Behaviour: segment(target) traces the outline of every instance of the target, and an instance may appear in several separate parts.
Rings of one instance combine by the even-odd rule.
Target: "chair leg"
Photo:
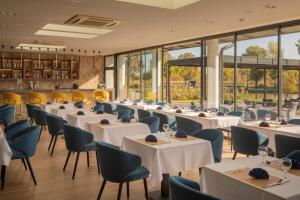
[[[77,154],[75,164],[73,171],[73,174],[72,179],[74,179],[75,178],[77,166],[80,154],[80,152],[77,152]]]
[[[44,125],[42,125],[41,128],[38,141],[40,141],[40,139]]]
[[[7,166],[3,165],[1,167],[1,190],[3,190],[4,189],[5,181],[6,167]]]
[[[51,138],[50,143],[48,147],[48,151],[49,151],[53,141],[54,137],[54,135],[51,135]]]
[[[71,151],[69,151],[64,165],[63,171],[65,171],[66,168],[68,163],[69,158],[71,154]]]
[[[106,184],[106,180],[103,180],[100,190],[98,195],[97,200],[101,200],[100,199],[104,190]]]
[[[96,155],[97,167],[98,173],[100,176],[100,165],[99,164],[98,153],[96,149],[95,153],[96,151]]]
[[[34,173],[32,169],[31,164],[28,158],[26,158],[26,161],[30,171],[34,184],[37,185],[37,184]]]
[[[119,186],[118,193],[117,200],[121,200],[121,195],[122,191],[123,183],[120,183]]]
[[[90,167],[89,156],[89,152],[87,150],[87,166]]]
[[[21,159],[22,162],[24,166],[25,170],[27,170],[27,166],[24,159]]]
[[[232,160],[235,160],[237,153],[238,152],[234,152],[234,154]]]
[[[201,177],[202,168],[199,168],[199,174]]]
[[[129,186],[129,182],[126,182],[127,195],[127,199],[129,199],[130,195]]]
[[[55,135],[54,138],[54,142],[52,147],[51,156],[52,156],[54,151],[57,140],[57,135]]]
[[[146,200],[148,200],[149,197],[148,192],[147,179],[145,179],[147,178],[143,179],[144,185],[145,194]]]
[[[182,174],[182,172],[179,172],[178,175],[180,178]]]
[[[249,155],[246,156],[249,157]]]

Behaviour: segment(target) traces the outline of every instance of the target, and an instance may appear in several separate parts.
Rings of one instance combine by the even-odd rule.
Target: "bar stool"
[[[109,100],[109,93],[108,91],[100,90],[96,90],[95,92],[94,90],[93,97],[95,100],[96,101],[104,102],[108,102]]]
[[[53,91],[52,93],[51,91],[50,97],[52,102],[54,102],[63,103],[63,102],[68,100],[68,96],[67,93],[59,91]]]
[[[46,96],[45,95],[45,94],[37,92],[31,92],[33,93],[29,93],[28,96],[28,100],[29,104],[35,105],[39,105],[46,104],[47,100]]]
[[[87,102],[87,94],[85,92],[79,91],[75,91],[70,95],[72,95],[72,99],[73,103],[79,102],[80,101]]]
[[[16,93],[9,92],[5,92],[4,94],[3,92],[3,104],[6,105],[11,105],[15,107],[14,116],[14,120],[15,122],[16,113],[16,109],[18,105],[20,108],[19,116],[22,117],[22,99],[21,95],[20,95]]]

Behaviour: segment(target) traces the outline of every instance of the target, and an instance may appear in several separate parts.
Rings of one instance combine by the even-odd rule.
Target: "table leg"
[[[3,165],[1,167],[1,190],[5,189],[4,188],[5,180],[6,166],[4,165]]]
[[[152,200],[168,200],[169,198],[169,174],[162,174],[163,178],[162,182],[161,183],[161,191],[154,191],[149,193],[149,198]]]

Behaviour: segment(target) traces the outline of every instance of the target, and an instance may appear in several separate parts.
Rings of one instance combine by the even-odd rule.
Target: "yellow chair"
[[[109,100],[109,93],[108,91],[100,90],[96,91],[98,90],[96,90],[93,94],[93,99],[94,97],[95,101],[108,102]]]
[[[54,102],[63,103],[63,102],[68,100],[68,96],[67,93],[58,91],[53,91],[52,93],[51,91],[50,97],[52,102]]]
[[[4,93],[3,94],[3,104],[6,105],[13,105],[15,107],[14,120],[15,122],[16,107],[19,106],[20,106],[20,111],[19,115],[22,116],[22,99],[21,95],[20,95],[16,93],[10,92],[6,92]]]
[[[85,92],[79,91],[76,91],[72,92],[72,99],[73,103],[79,102],[80,101],[87,102],[88,98],[87,100],[87,94]]]
[[[45,94],[37,92],[31,92],[33,93],[29,93],[28,96],[28,103],[30,104],[37,105],[37,104],[39,105],[46,104],[47,100],[46,96],[45,95]]]

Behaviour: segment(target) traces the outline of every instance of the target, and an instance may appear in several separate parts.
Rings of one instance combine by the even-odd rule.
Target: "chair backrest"
[[[30,126],[30,122],[27,120],[22,120],[18,121],[6,127],[5,127],[4,131],[7,139],[10,140],[13,136],[13,135],[21,130],[22,130]]]
[[[34,105],[28,104],[26,104],[27,114],[30,119],[34,119],[34,109],[42,109],[39,107]]]
[[[275,141],[276,155],[278,158],[282,158],[286,156],[290,153],[297,150],[300,150],[300,138],[289,136],[276,134],[275,137]]]
[[[194,133],[193,136],[199,138],[203,139],[208,140],[211,142],[212,150],[214,158],[214,160],[217,164],[217,162],[221,162],[222,157],[223,143],[224,137],[223,132],[217,129],[202,129],[204,130],[200,130]]]
[[[67,93],[59,91],[52,91],[50,95],[51,101],[56,102],[62,103],[68,100],[68,96]]]
[[[130,113],[131,115],[130,109],[126,108],[122,110],[119,110],[117,111],[118,115],[118,119],[124,119],[125,118],[130,119],[131,117]]]
[[[5,92],[4,94],[3,92],[3,104],[6,105],[20,105],[22,103],[22,99],[21,95],[20,95],[16,93],[9,92]]]
[[[288,124],[300,125],[300,119],[290,119],[289,121],[288,119]]]
[[[87,96],[85,92],[79,91],[75,91],[70,95],[72,95],[72,99],[73,103],[75,103],[81,101],[86,102],[87,100]]]
[[[290,153],[286,156],[286,158],[291,159],[292,159],[296,160],[300,162],[300,150],[295,150],[297,151],[294,151]]]
[[[144,123],[148,125],[151,132],[152,133],[157,133],[159,131],[160,119],[159,117],[155,116],[150,116],[148,117],[144,117],[139,121],[142,123]]]
[[[15,110],[14,106],[9,105],[2,107],[0,110],[0,121],[4,126],[5,127],[13,123],[14,115],[14,110]]]
[[[182,177],[175,176],[171,176],[169,179],[170,197],[171,200],[181,200],[185,199],[192,200],[220,200],[220,199],[200,192],[200,188],[199,184],[193,181],[186,179]]]
[[[40,126],[47,125],[47,119],[46,117],[48,113],[47,112],[40,109],[35,109],[37,108],[33,109],[34,114],[34,118],[37,125],[42,125]]]
[[[247,107],[244,111],[244,118],[243,116],[244,120],[245,121],[252,121],[257,119],[255,112],[251,110],[248,108]]]
[[[159,131],[164,131],[163,128],[163,124],[168,124],[168,116],[164,114],[157,112],[153,112],[153,116],[159,117],[160,119]]]
[[[134,119],[135,117],[134,118],[135,110],[127,106],[121,105],[117,105],[116,111],[117,109],[117,111],[122,110],[129,109],[130,113],[130,118]]]
[[[37,92],[31,92],[33,93],[29,93],[28,96],[28,102],[31,104],[37,104],[42,105],[40,104],[45,104],[47,101],[45,94]]]
[[[233,111],[226,114],[230,116],[243,117],[243,112],[239,111]]]
[[[20,130],[20,131],[13,135],[10,146],[13,149],[23,153],[24,154],[29,158],[35,154],[38,141],[41,127],[39,126],[33,126]]]
[[[114,109],[112,104],[103,102],[103,106],[105,114],[106,113],[113,114],[114,110]]]
[[[137,109],[138,115],[138,119],[140,120],[145,117],[150,117],[151,115],[152,114],[148,111],[143,109]]]
[[[62,135],[63,133],[63,125],[67,122],[62,118],[51,114],[47,114],[46,117],[48,128],[49,134],[54,135]]]
[[[231,127],[232,143],[234,151],[240,153],[248,155],[258,155],[259,139],[258,133],[255,131],[245,128],[234,126]]]
[[[98,157],[103,178],[108,181],[120,183],[124,181],[127,176],[141,166],[141,158],[138,156],[121,150],[117,147],[116,146],[100,141],[102,142],[97,142]]]
[[[63,126],[65,141],[66,146],[67,150],[75,152],[79,152],[84,146],[92,142],[93,140],[93,135],[90,133],[79,128],[65,124]]]
[[[193,133],[202,129],[202,124],[199,122],[183,117],[176,116],[177,130],[183,131],[190,135],[194,134]]]
[[[262,109],[258,109],[257,112],[257,118],[260,119],[265,119],[265,115],[268,114],[272,115],[271,116],[271,120],[276,120],[277,114],[275,111]]]
[[[95,102],[94,111],[103,111],[104,113],[104,106],[102,102],[95,101],[97,102]]]

